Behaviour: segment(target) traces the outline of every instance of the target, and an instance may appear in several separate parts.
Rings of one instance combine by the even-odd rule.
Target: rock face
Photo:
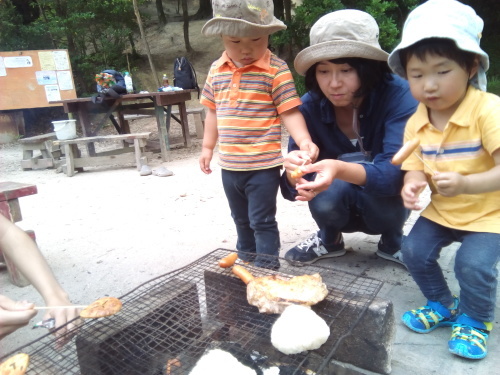
[[[350,333],[341,339],[333,357],[334,360],[344,364],[338,363],[334,368],[337,374],[364,374],[363,369],[382,374],[389,374],[392,370],[391,366],[392,348],[396,328],[393,305],[391,301],[384,299],[376,298],[368,307],[364,313],[362,313],[363,306],[348,306],[335,322],[335,326],[331,328],[331,334],[329,340],[335,340],[339,338],[335,333],[335,327],[340,325],[344,326],[355,325]],[[343,372],[339,369],[344,367],[345,364],[350,364],[358,368],[355,369],[351,367],[349,372]],[[322,352],[324,348],[332,347],[327,344],[321,347],[318,351]],[[355,321],[360,314],[362,315],[360,320],[356,325]]]

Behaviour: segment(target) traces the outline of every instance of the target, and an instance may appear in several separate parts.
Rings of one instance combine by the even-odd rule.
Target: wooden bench
[[[197,138],[201,139],[203,138],[204,130],[205,119],[206,115],[204,106],[197,108],[186,108],[187,114],[188,116],[192,116],[195,125],[196,133]],[[134,120],[142,118],[154,117],[154,114],[128,114],[123,116],[125,121]],[[180,120],[175,116],[179,115],[179,109],[172,109],[171,112],[172,117],[180,124]]]
[[[139,171],[142,165],[147,164],[147,157],[152,155],[150,152],[144,152],[144,148],[151,132],[145,132],[139,133],[116,135],[100,136],[79,138],[68,140],[60,140],[54,141],[55,145],[63,146],[65,155],[65,162],[62,166],[65,173],[70,177],[74,175],[76,168],[92,167],[113,165],[120,164],[135,163]],[[108,151],[104,151],[99,153],[88,153],[89,145],[92,144],[107,141],[119,141],[122,147]],[[76,145],[84,145],[87,149],[87,156],[83,156],[76,147]],[[134,147],[130,147],[127,142],[133,140]]]
[[[44,134],[32,137],[19,139],[19,142],[22,146],[23,154],[23,158],[21,162],[22,169],[24,170],[33,169],[31,170],[40,169],[52,168],[57,166],[57,161],[61,155],[58,147],[53,145],[53,141],[57,139],[55,131],[52,133]],[[39,155],[34,155],[35,150],[39,152]]]

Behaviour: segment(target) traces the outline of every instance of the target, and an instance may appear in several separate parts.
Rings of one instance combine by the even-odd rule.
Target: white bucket
[[[76,120],[72,119],[67,119],[69,120],[53,121],[52,122],[53,126],[56,133],[56,136],[58,140],[62,140],[73,139],[77,137],[76,130]]]

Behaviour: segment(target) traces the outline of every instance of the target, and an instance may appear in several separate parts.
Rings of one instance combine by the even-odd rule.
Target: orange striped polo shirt
[[[296,91],[294,81],[286,62],[267,50],[266,54],[262,58],[251,64],[240,68],[236,67],[225,52],[219,59],[212,64],[200,100],[201,104],[216,110],[219,148],[219,165],[224,169],[238,171],[265,169],[282,165],[283,161],[281,150],[281,126],[279,114],[296,107],[302,103]]]

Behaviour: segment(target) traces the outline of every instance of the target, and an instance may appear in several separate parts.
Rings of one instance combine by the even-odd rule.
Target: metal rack
[[[217,249],[189,265],[151,280],[121,297],[123,308],[118,314],[110,317],[86,321],[77,329],[66,333],[73,336],[70,342],[60,350],[55,350],[55,338],[49,334],[8,354],[0,361],[18,352],[30,354],[29,374],[136,375],[187,375],[206,351],[212,348],[219,348],[229,352],[242,363],[255,369],[257,375],[264,369],[275,366],[280,368],[280,374],[332,374],[331,359],[342,360],[337,354],[339,346],[349,337],[382,287],[381,281],[333,269],[316,266],[292,267],[283,258],[278,272],[250,266],[246,267],[256,276],[263,276],[277,273],[290,276],[319,273],[328,287],[329,293],[326,299],[311,308],[327,322],[331,331],[328,341],[318,349],[294,355],[285,355],[274,348],[270,341],[270,331],[279,314],[260,314],[257,308],[248,304],[246,297],[246,285],[231,273],[230,269],[223,269],[218,266],[218,260],[229,254],[229,250]]]

